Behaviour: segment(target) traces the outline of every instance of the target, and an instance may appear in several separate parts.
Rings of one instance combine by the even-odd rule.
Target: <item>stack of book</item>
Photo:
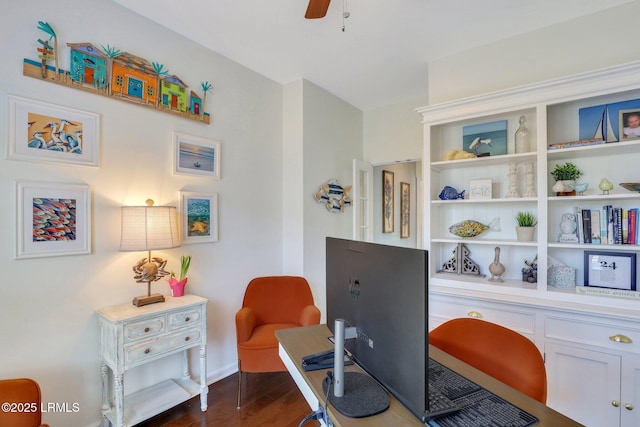
[[[638,222],[640,219],[639,208],[633,208],[627,209],[610,205],[606,205],[599,209],[580,208],[576,206],[575,210],[577,225],[577,234],[580,243],[611,245],[638,245]]]

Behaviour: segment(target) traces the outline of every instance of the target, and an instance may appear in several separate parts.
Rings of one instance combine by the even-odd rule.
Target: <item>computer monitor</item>
[[[355,362],[407,407],[420,419],[425,415],[428,384],[428,309],[427,296],[428,274],[428,253],[424,250],[327,237],[326,242],[326,288],[327,324],[334,334],[335,319],[344,319],[346,326],[355,327],[357,338],[346,340],[345,347],[351,354]]]

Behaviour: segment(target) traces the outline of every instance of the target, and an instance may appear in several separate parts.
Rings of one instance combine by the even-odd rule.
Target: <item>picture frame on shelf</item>
[[[382,188],[383,192],[382,197],[382,233],[392,233],[394,230],[394,173],[390,171],[382,170]]]
[[[405,182],[400,182],[400,192],[401,196],[400,203],[400,210],[401,214],[400,225],[400,238],[410,238],[410,184]]]
[[[631,140],[640,138],[640,107],[635,109],[621,110],[619,112],[619,133],[621,141]]]
[[[218,193],[202,193],[183,191],[179,193],[180,202],[179,205],[179,213],[182,244],[201,243],[217,242],[219,237],[218,220]]]
[[[492,199],[492,179],[474,179],[469,181],[469,199]]]
[[[179,174],[207,176],[217,179],[221,179],[221,142],[177,132],[173,132],[173,137],[175,154],[174,173]]]
[[[70,184],[36,183],[15,181],[16,205],[16,259],[87,254],[91,253],[91,212],[90,189],[89,185],[80,184],[76,185]]]
[[[463,134],[463,150],[467,152],[472,153],[479,157],[503,155],[507,154],[507,120],[501,120],[474,125],[465,126],[462,128]]]
[[[584,251],[584,286],[636,291],[636,253],[626,252],[591,251]]]
[[[99,114],[12,95],[8,95],[8,121],[9,135],[7,159],[35,162],[42,162],[99,167],[100,119]]]

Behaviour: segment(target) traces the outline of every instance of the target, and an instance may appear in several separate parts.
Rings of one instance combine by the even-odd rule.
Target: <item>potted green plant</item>
[[[535,231],[535,227],[537,224],[537,219],[532,213],[524,211],[518,212],[515,218],[517,223],[516,230],[517,237],[518,241],[532,241],[534,236]]]
[[[552,190],[561,196],[570,195],[575,195],[576,191],[571,186],[575,185],[578,178],[583,175],[582,171],[578,169],[576,165],[571,162],[566,162],[564,165],[556,164],[554,168],[550,173],[553,177],[556,183],[552,188]]]
[[[182,255],[181,258],[181,265],[180,276],[177,280],[173,271],[171,271],[169,282],[171,288],[172,296],[179,297],[184,295],[184,290],[188,279],[187,277],[187,273],[189,269],[191,260],[191,256],[186,256]]]

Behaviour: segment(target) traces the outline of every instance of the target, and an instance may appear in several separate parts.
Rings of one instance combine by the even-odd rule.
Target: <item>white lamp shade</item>
[[[156,250],[178,247],[180,246],[177,218],[176,207],[170,206],[124,206],[121,211],[122,215],[121,236],[120,251],[127,251]]]

